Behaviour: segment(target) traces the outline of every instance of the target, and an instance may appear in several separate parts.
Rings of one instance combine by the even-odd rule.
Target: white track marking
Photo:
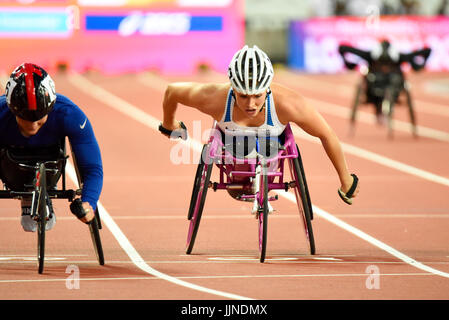
[[[443,272],[423,264],[404,254],[375,238],[343,221],[340,219],[312,204],[314,214],[316,214],[330,222],[347,231],[366,241],[379,248],[385,251],[408,264],[427,272],[444,277],[449,278],[449,273]],[[278,194],[289,200],[296,203],[296,197],[291,193],[283,191]]]
[[[310,98],[306,98],[306,101],[317,109],[321,112],[333,115],[345,119],[349,119],[349,109],[336,104],[326,102]],[[449,133],[442,131],[430,128],[417,125],[417,134],[420,136],[437,140],[445,142],[449,142]],[[375,119],[374,115],[366,112],[361,111],[357,111],[357,121],[358,121],[370,124],[375,124]],[[411,124],[403,121],[393,119],[393,129],[405,132],[411,132]]]
[[[345,152],[362,158],[415,176],[437,183],[449,186],[449,179],[415,167],[403,163],[355,146],[347,143],[341,142],[341,144]],[[162,83],[166,85],[168,82],[163,79],[153,75],[148,75],[139,77],[141,82],[154,89],[162,91]],[[449,133],[442,132],[427,128],[420,128],[425,131],[420,134],[443,141],[449,141]],[[343,110],[347,111],[347,109],[337,105],[331,104],[316,100],[309,100],[310,101],[314,101],[322,106],[326,106],[326,110],[340,116],[343,112]],[[320,140],[305,133],[302,129],[292,126],[293,133],[297,137],[320,144]],[[202,146],[199,142],[195,144],[196,150],[201,150]],[[404,129],[405,126],[409,127],[409,124],[404,123],[400,126]],[[371,120],[373,116],[367,114],[365,118],[366,121],[369,115]]]
[[[205,276],[182,276],[178,279],[243,279],[268,278],[302,278],[325,277],[362,277],[366,278],[368,273],[355,273],[353,274],[306,274],[276,275],[227,275]],[[150,277],[115,277],[111,278],[81,278],[80,281],[106,281],[129,280],[159,280],[158,278]],[[67,278],[61,279],[22,279],[0,280],[0,283],[30,283],[53,282],[66,282]],[[431,274],[427,273],[380,273],[379,276],[432,276]]]
[[[345,152],[364,159],[378,163],[387,167],[425,179],[429,181],[441,184],[449,187],[449,179],[438,175],[403,163],[381,155],[355,146],[347,143],[341,142],[342,147]],[[296,127],[292,127],[292,130],[295,136],[315,143],[320,144],[320,140],[307,134],[303,131]]]
[[[125,235],[121,230],[101,203],[98,201],[98,205],[102,220],[117,240],[120,245],[137,267],[150,274],[159,278],[187,288],[219,296],[231,299],[244,300],[250,300],[251,298],[246,297],[211,289],[183,281],[175,277],[170,276],[150,267],[144,260],[133,246]],[[97,86],[78,75],[73,75],[74,81],[71,82],[88,94],[98,99],[109,106],[113,106],[117,110],[148,126],[153,129],[157,130],[159,123],[156,119],[130,104],[105,90]],[[71,164],[67,163],[67,172],[74,183],[78,183],[75,171]]]
[[[331,214],[313,205],[315,213],[321,217],[368,242],[394,256],[410,265],[430,273],[449,278],[449,274],[427,266],[413,259],[356,228],[335,217]],[[355,150],[364,151],[364,158],[410,174],[449,186],[449,180],[439,176],[427,173],[421,170],[401,163],[351,145],[345,144],[345,151],[351,150],[353,152]],[[117,101],[121,100],[105,90],[97,86],[80,75],[77,75],[71,78],[71,82],[88,94],[96,98],[100,101],[127,115],[128,113],[121,109],[120,105],[115,104]],[[286,192],[279,192],[280,195],[295,203],[297,203],[293,194]],[[202,144],[198,141],[188,144],[196,151],[201,152],[202,148]],[[145,118],[153,119],[146,125],[154,130],[159,130],[152,124],[158,121],[150,115],[146,115]],[[108,97],[115,99],[105,99],[106,93]],[[373,156],[372,160],[367,154]]]
[[[342,98],[346,98],[349,97],[353,98],[355,94],[355,87],[361,79],[357,79],[352,85],[346,84],[338,84],[334,82],[321,79],[315,79],[312,77],[305,75],[298,74],[290,71],[278,71],[282,76],[290,80],[294,80],[303,79],[303,81],[295,81],[291,82],[301,85],[302,82],[306,82],[320,90],[322,90],[323,82],[325,82],[334,89],[332,92]],[[416,111],[433,115],[441,116],[445,116],[449,117],[449,109],[447,105],[429,102],[418,99],[412,97],[414,105]],[[347,112],[349,111],[347,108]]]

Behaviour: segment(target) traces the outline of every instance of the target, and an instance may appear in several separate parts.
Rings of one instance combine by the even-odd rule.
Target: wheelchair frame
[[[402,71],[398,76],[401,77],[401,81],[396,84],[385,84],[383,96],[378,96],[379,101],[375,101],[369,99],[370,95],[369,93],[371,81],[368,77],[375,77],[375,73],[369,69],[362,73],[362,78],[356,88],[354,99],[351,110],[350,116],[350,120],[352,131],[354,131],[357,109],[361,103],[360,99],[362,94],[364,95],[365,99],[364,103],[374,105],[376,109],[380,109],[381,113],[387,120],[388,136],[393,138],[393,123],[394,107],[398,102],[399,97],[403,92],[406,96],[410,118],[412,135],[417,136],[416,119],[411,94],[408,88],[408,84]],[[389,74],[385,74],[385,76],[392,76]]]
[[[65,172],[66,162],[69,157],[66,154],[65,138],[60,142],[60,146],[63,151],[63,156],[55,161],[36,161],[36,165],[29,165],[16,161],[17,165],[23,168],[34,172],[33,184],[27,187],[31,191],[16,191],[6,188],[6,190],[0,190],[0,199],[20,199],[24,196],[31,196],[32,200],[31,213],[31,217],[37,221],[37,251],[38,273],[42,274],[44,269],[45,255],[45,244],[46,222],[48,219],[47,214],[46,205],[50,199],[66,199],[71,203],[77,195],[81,195],[83,182],[79,174],[75,156],[72,151],[72,156],[80,189],[75,190],[67,189]],[[92,240],[97,259],[100,265],[104,265],[104,255],[99,231],[102,227],[99,212],[97,207],[95,211],[95,218],[89,223],[89,227]],[[46,167],[50,164],[56,164],[62,162],[61,173],[61,181],[62,189],[58,190],[48,189],[46,173],[59,170]],[[28,160],[34,160],[31,156]]]
[[[199,163],[197,167],[188,214],[189,226],[186,249],[187,255],[192,252],[199,227],[208,189],[219,190],[241,190],[250,194],[243,194],[239,200],[246,201],[253,201],[252,213],[256,215],[258,222],[259,260],[264,263],[266,255],[268,214],[272,211],[270,202],[278,199],[277,195],[269,197],[268,192],[272,190],[285,190],[294,189],[298,209],[304,224],[305,233],[311,255],[315,254],[315,244],[312,227],[313,211],[302,162],[290,125],[284,130],[285,143],[280,147],[276,155],[268,158],[258,152],[255,158],[237,158],[226,149],[221,138],[222,132],[215,121],[208,142],[204,145]],[[289,164],[291,176],[295,180],[288,182],[284,181],[284,163],[287,159]],[[219,170],[219,182],[210,182],[212,169],[215,163]],[[249,179],[250,183],[237,181],[236,177]],[[236,168],[235,164],[242,164],[247,169]]]

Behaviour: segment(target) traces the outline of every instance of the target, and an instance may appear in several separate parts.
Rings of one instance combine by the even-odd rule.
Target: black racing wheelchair
[[[354,132],[355,123],[357,110],[360,104],[374,105],[378,123],[382,124],[384,119],[386,119],[388,130],[388,136],[393,138],[393,120],[394,106],[400,103],[400,94],[405,94],[408,109],[410,117],[412,135],[417,136],[416,120],[410,88],[406,80],[401,66],[405,63],[410,64],[414,71],[418,71],[424,68],[426,62],[431,52],[429,48],[414,51],[408,54],[397,53],[392,50],[388,41],[382,41],[380,45],[381,50],[377,52],[364,51],[347,45],[339,45],[339,52],[343,59],[345,66],[350,70],[354,69],[364,60],[368,67],[361,67],[362,78],[357,85],[354,100],[352,104],[350,117],[351,131]],[[350,55],[354,55],[359,58],[357,62],[350,61]]]
[[[66,199],[71,203],[70,207],[75,216],[82,208],[80,199],[76,197],[81,195],[83,181],[79,173],[74,154],[72,156],[80,188],[76,190],[66,188],[66,164],[69,157],[66,153],[65,139],[58,144],[52,146],[37,148],[7,147],[0,149],[0,177],[4,186],[4,190],[0,190],[0,199],[20,199],[24,197],[31,198],[31,218],[37,222],[37,251],[38,273],[42,274],[44,269],[45,255],[46,224],[52,212],[46,208],[50,205],[51,199]],[[102,227],[98,207],[95,211],[95,218],[88,223],[97,259],[100,265],[104,265],[104,255],[99,231]],[[61,189],[56,185],[61,178]]]

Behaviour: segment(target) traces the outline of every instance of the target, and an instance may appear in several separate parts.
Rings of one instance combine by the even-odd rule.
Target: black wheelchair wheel
[[[210,180],[213,165],[210,161],[205,162],[203,157],[201,157],[197,170],[197,176],[195,177],[195,181],[193,190],[191,200],[189,211],[189,216],[190,220],[186,247],[186,254],[190,254],[193,248],[198,230],[205,202]]]
[[[261,184],[262,188],[260,192],[263,198],[262,201],[262,207],[258,213],[258,219],[259,241],[259,259],[262,264],[265,260],[266,255],[267,239],[267,231],[268,215],[269,211],[268,206],[268,183],[267,168],[263,166],[261,177]]]
[[[351,110],[350,117],[350,123],[352,127],[355,125],[357,110],[360,103],[360,98],[362,94],[362,92],[364,88],[364,84],[363,79],[357,86],[355,94],[354,99]]]
[[[393,138],[393,112],[395,103],[395,99],[393,89],[391,88],[387,88],[385,94],[385,96],[382,102],[382,112],[385,117],[386,117],[387,121],[388,136],[389,138]]]
[[[410,91],[409,92],[408,88],[405,88],[404,91],[406,95],[407,100],[407,104],[409,112],[410,119],[411,125],[411,130],[414,137],[418,137],[416,123],[416,118],[413,105],[413,102]]]
[[[196,196],[200,187],[202,172],[204,165],[203,157],[204,153],[204,151],[207,145],[204,145],[201,153],[201,157],[198,164],[194,180],[192,192],[191,197],[188,214],[188,220],[191,220],[193,213],[195,204]]]
[[[304,168],[302,158],[298,147],[296,144],[296,147],[298,155],[298,162],[300,170],[304,184],[307,202],[309,207],[311,221],[314,217],[312,204],[310,194],[308,188],[307,181]]]
[[[94,248],[97,258],[98,261],[100,265],[104,265],[104,256],[100,235],[99,230],[98,217],[99,219],[98,211],[98,207],[96,210],[96,216],[91,222],[89,225],[89,228]]]
[[[36,189],[38,197],[37,198],[38,203],[36,207],[37,213],[37,249],[38,271],[39,274],[42,274],[44,269],[45,251],[45,236],[47,216],[47,209],[46,205],[47,201],[46,180],[46,176],[45,165],[41,164],[39,168],[38,175],[36,178]]]
[[[292,173],[292,177],[295,181],[295,185],[294,190],[298,209],[303,221],[305,234],[309,245],[310,254],[314,255],[316,251],[313,231],[312,224],[312,219],[313,215],[312,208],[310,201],[310,196],[308,196],[308,191],[306,186],[305,177],[303,170],[301,170],[302,165],[302,161],[300,157],[289,160],[290,168]]]

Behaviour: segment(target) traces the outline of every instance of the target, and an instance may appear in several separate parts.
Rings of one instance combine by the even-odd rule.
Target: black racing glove
[[[352,204],[352,199],[351,199],[356,188],[358,184],[358,178],[355,174],[351,174],[351,175],[353,178],[353,182],[350,188],[346,194],[340,189],[338,189],[338,194],[342,200],[346,203],[350,205]]]
[[[89,211],[84,209],[82,202],[80,198],[78,198],[71,202],[70,207],[71,212],[79,219],[81,219],[85,217]],[[90,223],[92,220],[90,222],[86,222],[86,224],[90,224]]]
[[[188,138],[188,133],[187,129],[185,125],[181,120],[179,123],[181,127],[181,128],[174,130],[170,130],[163,127],[162,122],[159,126],[159,128],[158,128],[161,133],[171,139],[176,139],[180,138],[184,140],[187,140]]]

